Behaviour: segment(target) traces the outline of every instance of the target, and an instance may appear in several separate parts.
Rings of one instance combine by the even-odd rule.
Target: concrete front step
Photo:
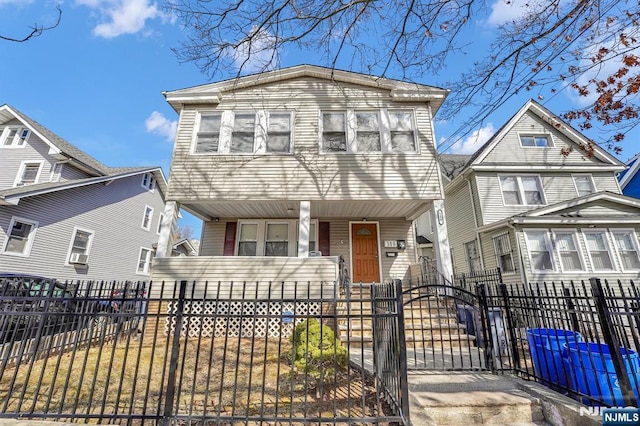
[[[541,401],[519,388],[509,377],[482,373],[471,374],[467,373],[443,372],[434,374],[411,375],[409,382],[411,420],[414,425],[452,425],[485,424],[518,425],[545,424],[545,418]]]

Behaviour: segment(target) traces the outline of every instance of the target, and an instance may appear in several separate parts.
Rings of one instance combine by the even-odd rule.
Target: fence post
[[[508,295],[507,288],[506,284],[500,282],[499,286],[501,294],[503,299],[504,307],[506,313],[506,317],[507,325],[511,347],[512,357],[513,362],[517,369],[520,369],[520,361],[517,343],[517,337],[515,331],[515,327],[513,322],[512,313],[510,307]],[[512,368],[513,371],[513,365]]]
[[[480,315],[481,318],[480,323],[482,335],[484,342],[485,349],[489,349],[484,351],[486,366],[493,372],[495,372],[495,366],[493,360],[493,353],[492,342],[493,342],[490,324],[488,318],[489,311],[487,299],[486,284],[482,283],[476,285],[476,294],[478,299]]]
[[[580,328],[574,302],[571,298],[571,294],[569,289],[565,287],[563,290],[564,296],[567,304],[567,308],[569,316],[573,331],[580,332]]]
[[[398,279],[395,279],[396,302],[398,335],[399,355],[400,382],[402,414],[405,418],[405,424],[410,425],[410,418],[409,405],[407,361],[406,342],[405,328],[404,309],[403,291],[402,280]]]
[[[590,281],[593,294],[600,321],[604,339],[608,346],[623,397],[624,406],[636,406],[636,402],[624,361],[620,352],[621,346],[611,321],[609,308],[607,306],[605,296],[603,292],[601,280],[596,277],[592,277]]]
[[[167,390],[162,423],[165,426],[170,426],[172,423],[172,415],[175,398],[177,373],[177,367],[180,348],[180,337],[182,329],[183,318],[185,301],[187,281],[183,279],[180,283],[179,297],[175,315],[176,317],[173,339],[167,386]]]

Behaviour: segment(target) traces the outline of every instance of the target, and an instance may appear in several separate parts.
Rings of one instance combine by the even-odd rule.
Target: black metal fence
[[[112,283],[81,283],[74,289],[42,284],[48,290],[29,294],[17,292],[3,296],[0,317],[4,339],[0,345],[0,417],[126,424],[173,424],[177,423],[220,424],[408,424],[406,372],[402,370],[402,355],[393,344],[401,335],[402,317],[395,304],[397,288],[393,284],[374,286],[370,295],[350,296],[348,302],[338,296],[338,283],[181,283],[118,284]],[[352,334],[353,322],[369,329],[369,333]]]

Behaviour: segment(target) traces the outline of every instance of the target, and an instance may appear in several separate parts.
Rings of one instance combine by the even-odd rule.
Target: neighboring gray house
[[[62,280],[149,280],[153,255],[153,246],[157,243],[164,216],[164,195],[166,191],[166,181],[160,167],[107,167],[9,105],[1,105],[0,110],[0,271],[41,275]]]
[[[418,261],[413,221],[429,209],[441,211],[444,207],[442,188],[436,158],[433,117],[449,92],[438,88],[308,65],[293,67],[165,93],[166,99],[180,116],[169,181],[167,215],[174,217],[179,206],[205,220],[198,257],[171,257],[170,229],[160,238],[153,279],[196,279],[227,282],[262,281],[334,282],[338,277],[338,258],[343,257],[353,283],[384,282],[394,278],[408,279],[411,265]],[[441,268],[451,270],[445,222],[436,225],[433,248]]]
[[[640,229],[640,200],[622,195],[616,176],[626,166],[597,145],[593,147],[593,156],[587,156],[583,148],[588,146],[588,139],[538,103],[532,100],[524,105],[490,140],[469,158],[442,155],[445,186],[445,202],[450,239],[456,274],[500,267],[505,282],[526,281],[566,281],[571,279],[640,277],[640,263],[638,237]]]

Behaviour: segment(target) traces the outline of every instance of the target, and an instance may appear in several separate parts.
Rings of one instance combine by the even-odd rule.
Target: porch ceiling
[[[405,217],[411,221],[428,209],[431,205],[431,200],[416,201],[394,200],[379,200],[377,201],[311,201],[311,216],[315,218],[374,218]],[[210,201],[212,202],[188,203],[182,203],[183,208],[191,212],[196,213],[206,219],[221,218],[289,218],[294,219],[299,217],[299,201],[254,201],[228,202]]]

